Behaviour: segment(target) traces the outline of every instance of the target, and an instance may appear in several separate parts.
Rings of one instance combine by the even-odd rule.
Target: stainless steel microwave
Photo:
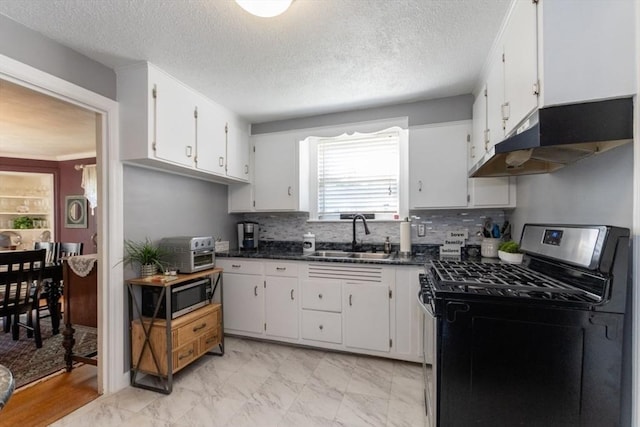
[[[159,318],[166,318],[168,313],[173,319],[191,312],[209,303],[213,292],[211,277],[204,277],[181,283],[166,288],[166,292],[169,293],[170,303],[170,310],[167,314],[166,299],[166,295],[162,295],[163,287],[146,286],[142,287],[142,315],[148,317],[153,317],[154,315]]]

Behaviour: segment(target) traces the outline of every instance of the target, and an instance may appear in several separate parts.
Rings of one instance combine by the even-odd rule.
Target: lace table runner
[[[93,269],[94,265],[97,261],[97,254],[91,254],[85,255],[74,256],[67,258],[67,262],[74,273],[81,277],[86,277]]]

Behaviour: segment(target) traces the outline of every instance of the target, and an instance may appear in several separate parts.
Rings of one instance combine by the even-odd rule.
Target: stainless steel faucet
[[[356,233],[356,221],[358,218],[362,219],[365,231],[365,234],[370,234],[370,231],[367,224],[366,219],[363,214],[356,214],[353,218],[353,228],[352,247],[352,251],[355,252],[357,248]]]

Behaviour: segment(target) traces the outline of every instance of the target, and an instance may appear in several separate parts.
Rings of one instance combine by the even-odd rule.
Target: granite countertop
[[[6,366],[0,365],[0,410],[4,407],[13,393],[15,386],[15,382],[13,376],[11,372]]]
[[[293,260],[298,261],[331,262],[365,264],[394,265],[410,265],[421,266],[431,259],[439,259],[439,245],[413,245],[411,256],[399,256],[398,248],[394,247],[390,258],[381,260],[371,259],[336,258],[322,258],[310,257],[306,254],[303,254],[301,242],[265,242],[261,241],[257,250],[233,250],[222,252],[216,252],[216,256],[221,258],[228,257],[236,257],[243,258]],[[325,251],[330,250],[334,251],[349,250],[344,244],[337,244],[321,243],[316,245],[316,251]],[[366,252],[371,252],[372,248],[365,248]],[[464,257],[467,258],[466,251]]]

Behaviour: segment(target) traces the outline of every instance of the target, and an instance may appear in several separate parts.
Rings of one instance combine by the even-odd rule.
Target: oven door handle
[[[447,322],[452,323],[457,320],[458,313],[465,313],[470,311],[470,307],[467,303],[457,302],[448,302],[446,306],[446,318]]]

